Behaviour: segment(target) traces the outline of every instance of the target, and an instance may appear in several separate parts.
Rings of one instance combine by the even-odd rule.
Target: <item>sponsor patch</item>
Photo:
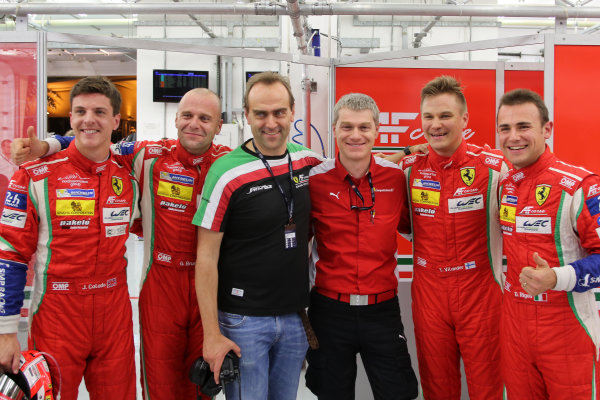
[[[74,220],[62,220],[59,222],[59,226],[63,229],[88,229],[88,228],[90,224],[90,220],[78,220],[72,219]]]
[[[52,290],[57,291],[69,291],[70,287],[70,286],[69,282],[52,282],[51,285]]]
[[[600,184],[595,184],[591,186],[590,187],[588,193],[586,197],[590,197],[595,195],[600,194]]]
[[[525,206],[520,212],[521,215],[546,215],[546,211],[543,209],[536,209],[532,206]]]
[[[81,215],[86,215],[91,216],[95,214],[95,200],[56,200],[56,215],[60,216]]]
[[[435,206],[439,206],[440,192],[438,192],[427,190],[415,189],[411,189],[412,201],[413,203],[429,205]]]
[[[135,142],[117,142],[119,143],[113,145],[113,152],[116,154],[126,155],[133,154],[134,150]]]
[[[484,163],[488,165],[497,166],[500,164],[501,160],[498,158],[491,157],[487,157],[484,159]]]
[[[475,177],[475,168],[469,167],[464,167],[466,168],[461,168],[460,173],[461,178],[464,183],[468,186],[470,186],[473,184]]]
[[[586,205],[591,215],[595,215],[600,213],[600,196],[596,196],[598,197],[593,197],[586,200]]]
[[[116,204],[127,204],[128,200],[123,198],[119,198],[116,196],[112,195],[108,197],[106,203],[107,205]]]
[[[414,209],[416,214],[430,217],[434,217],[435,215],[436,209],[432,208],[415,207]]]
[[[5,206],[8,207],[25,211],[27,207],[27,194],[11,191],[10,190],[6,192],[5,202]]]
[[[204,157],[198,157],[200,158],[196,158],[192,160],[192,165],[196,166],[197,165],[203,162],[204,161]]]
[[[162,148],[158,147],[148,147],[147,152],[150,155],[154,156],[158,156],[162,155]]]
[[[112,226],[107,226],[105,227],[106,237],[113,237],[125,235],[127,232],[127,225],[110,225]]]
[[[476,194],[479,193],[479,188],[473,188],[461,187],[455,190],[453,197],[458,197]]]
[[[165,208],[171,211],[184,212],[187,208],[187,204],[174,203],[174,202],[162,200],[159,204],[161,208]]]
[[[441,190],[441,186],[440,182],[431,180],[417,179],[416,178],[413,182],[413,187],[424,188],[428,189]]]
[[[309,176],[308,175],[300,174],[298,176],[294,176],[293,179],[295,186],[297,189],[305,186],[308,185],[309,180]]]
[[[535,197],[536,201],[539,206],[543,205],[546,201],[549,195],[551,190],[551,185],[541,184],[536,186],[535,191]]]
[[[466,271],[467,270],[468,270],[476,268],[476,264],[475,261],[470,261],[472,262],[466,262],[464,266]]]
[[[183,184],[188,185],[193,185],[194,183],[194,178],[188,176],[161,171],[160,174],[160,179],[166,181]]]
[[[34,168],[32,170],[33,175],[38,176],[42,175],[48,172],[49,170],[48,166],[46,165],[43,166]]]
[[[193,187],[189,186],[185,186],[174,183],[160,180],[157,192],[158,195],[174,199],[182,200],[187,201],[191,201],[193,193]]]
[[[455,213],[464,212],[483,209],[484,205],[483,195],[476,195],[478,196],[473,196],[454,199],[455,198],[448,199],[448,213]]]
[[[172,259],[172,256],[169,254],[161,252],[158,252],[157,255],[157,261],[163,262],[166,263],[171,263]]]
[[[130,209],[127,207],[123,207],[121,208],[103,208],[102,213],[103,211],[103,223],[106,224],[120,222],[130,222]]]
[[[566,177],[562,177],[560,184],[568,189],[572,189],[575,185],[577,183],[576,181]]]
[[[427,263],[428,262],[424,259],[420,257],[417,257],[417,264],[421,266],[426,267]]]
[[[516,216],[516,232],[521,233],[544,234],[552,234],[551,217],[528,217]]]
[[[241,297],[243,297],[244,293],[244,289],[232,288],[231,294],[234,296]]]
[[[95,198],[95,189],[57,189],[56,194],[57,198]]]
[[[267,185],[262,185],[250,187],[247,193],[247,194],[251,194],[259,191],[272,189],[273,186],[270,184],[265,184]]]
[[[7,209],[6,208],[2,211],[2,215],[0,219],[0,223],[17,228],[24,228],[27,218],[27,214],[24,212]]]
[[[514,224],[516,221],[515,217],[516,213],[516,207],[509,206],[502,204],[499,211],[500,220],[507,223],[512,224]]]
[[[516,173],[511,177],[511,178],[513,182],[517,182],[521,180],[525,177],[524,173],[521,171]]]
[[[502,199],[502,203],[512,204],[513,205],[517,205],[518,200],[517,196],[507,195],[503,195]]]

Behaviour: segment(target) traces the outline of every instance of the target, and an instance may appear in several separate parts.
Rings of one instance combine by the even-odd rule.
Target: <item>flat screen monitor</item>
[[[155,69],[153,72],[153,102],[169,102],[178,103],[186,92],[195,88],[208,88],[208,71],[171,70]]]
[[[246,71],[245,74],[245,78],[246,82],[254,75],[265,71]]]

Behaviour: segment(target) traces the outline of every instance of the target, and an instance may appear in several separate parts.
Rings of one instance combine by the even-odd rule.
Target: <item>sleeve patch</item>
[[[27,218],[27,213],[21,211],[11,210],[7,208],[3,208],[2,215],[0,218],[0,223],[6,225],[11,226],[17,228],[24,228]]]
[[[7,260],[0,260],[0,316],[6,316],[19,314],[24,300],[24,289],[26,281],[26,277],[27,265],[13,261]]]
[[[586,205],[589,211],[592,216],[599,214],[600,214],[600,194],[599,196],[593,197],[586,200]]]
[[[4,205],[11,208],[20,210],[25,211],[27,207],[27,194],[21,193],[14,191],[8,190],[6,193],[5,201]]]

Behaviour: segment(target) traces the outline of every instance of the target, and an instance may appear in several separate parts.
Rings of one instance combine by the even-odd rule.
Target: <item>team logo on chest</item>
[[[470,167],[465,167],[467,168],[461,168],[460,173],[462,180],[467,186],[471,186],[473,184],[475,177],[475,169]]]
[[[117,196],[121,195],[121,194],[123,190],[123,183],[121,178],[119,177],[113,176],[111,180],[111,186],[114,192]]]
[[[536,202],[537,202],[539,206],[543,205],[546,201],[549,195],[551,189],[550,185],[541,184],[536,186],[535,193]]]

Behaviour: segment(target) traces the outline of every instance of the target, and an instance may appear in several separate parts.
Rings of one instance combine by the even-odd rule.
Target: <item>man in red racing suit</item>
[[[423,89],[421,107],[423,130],[429,143],[429,153],[411,155],[404,158],[400,164],[404,170],[409,187],[413,236],[414,273],[412,285],[413,315],[419,370],[424,397],[435,399],[461,399],[460,359],[462,355],[470,399],[502,399],[502,384],[500,378],[499,325],[502,290],[501,246],[498,222],[497,186],[502,168],[506,169],[502,156],[498,151],[467,144],[461,135],[468,119],[465,101],[459,83],[452,78],[443,76],[430,81]]]
[[[141,186],[142,229],[144,234],[144,257],[139,305],[141,332],[142,389],[144,397],[149,400],[166,400],[176,398],[195,398],[197,392],[188,377],[188,372],[194,360],[202,355],[203,333],[194,284],[194,272],[197,240],[195,226],[190,222],[194,216],[207,172],[214,160],[230,151],[228,147],[212,144],[213,136],[219,132],[222,124],[220,101],[214,93],[206,89],[193,89],[180,100],[176,120],[179,140],[167,139],[159,141],[121,142],[111,146],[114,156],[127,167],[132,169]],[[65,146],[70,139],[57,137],[54,141],[48,140],[52,152],[59,145]]]
[[[75,132],[75,142],[68,149],[42,161],[29,163],[16,172],[9,185],[0,223],[0,369],[14,373],[19,363],[20,351],[16,336],[20,310],[23,303],[27,264],[35,252],[34,279],[30,309],[29,348],[49,353],[57,361],[50,363],[55,390],[61,390],[62,400],[76,400],[79,386],[83,375],[91,399],[135,399],[135,371],[131,305],[127,288],[125,246],[131,223],[140,215],[137,207],[139,190],[133,176],[110,155],[110,134],[119,124],[120,94],[111,82],[101,77],[87,77],[78,82],[71,91],[71,125]]]
[[[553,131],[547,109],[539,95],[527,90],[518,89],[505,94],[501,100],[498,115],[498,130],[500,145],[506,157],[514,167],[500,185],[500,220],[507,263],[507,271],[502,314],[501,335],[502,373],[509,399],[597,399],[600,379],[600,364],[598,360],[598,348],[600,341],[600,320],[594,294],[591,289],[600,285],[600,177],[584,169],[560,161],[544,143]]]

